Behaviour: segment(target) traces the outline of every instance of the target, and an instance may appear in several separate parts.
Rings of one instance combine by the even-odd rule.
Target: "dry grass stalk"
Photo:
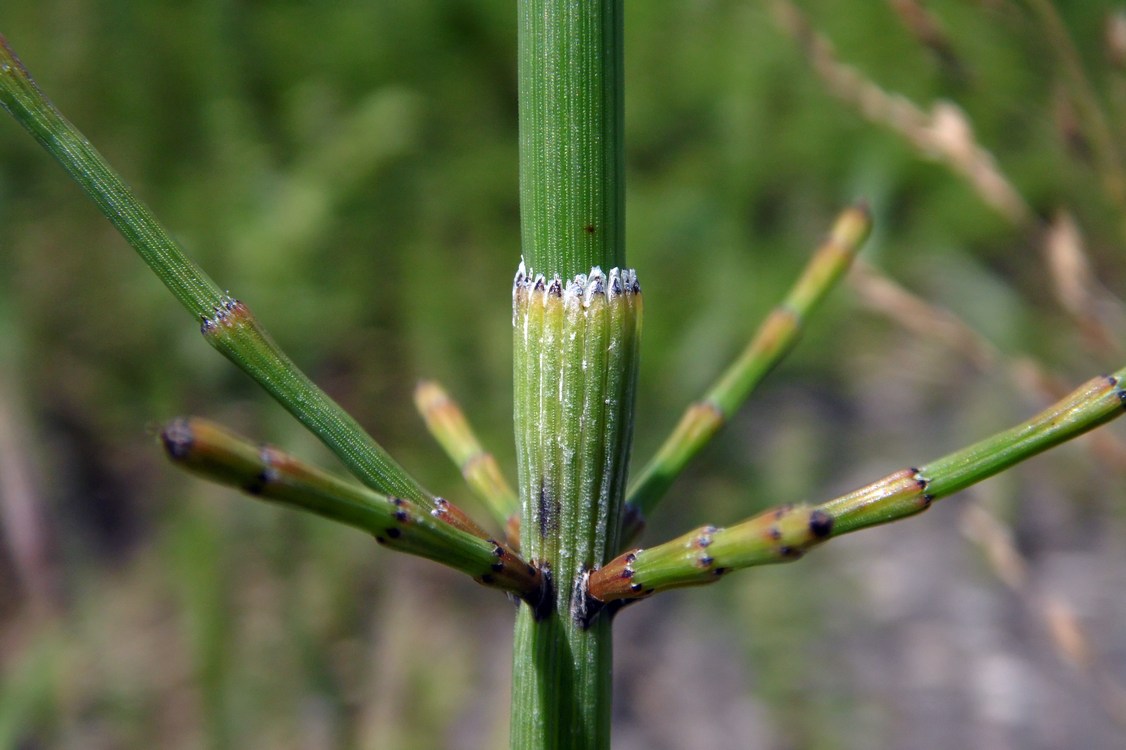
[[[1060,210],[1048,226],[1044,244],[1045,259],[1058,302],[1075,321],[1090,352],[1098,354],[1122,351],[1116,333],[1126,321],[1126,306],[1098,281],[1090,265],[1079,226],[1069,211]]]
[[[801,12],[787,0],[775,0],[774,7],[780,25],[800,43],[812,66],[832,94],[854,107],[869,121],[892,130],[908,140],[925,158],[942,163],[966,179],[986,204],[1017,226],[1029,223],[1035,216],[1018,192],[1000,170],[991,153],[976,142],[971,124],[963,111],[954,103],[943,101],[936,102],[928,113],[903,96],[888,92],[861,74],[857,69],[838,60],[829,40],[815,31]]]

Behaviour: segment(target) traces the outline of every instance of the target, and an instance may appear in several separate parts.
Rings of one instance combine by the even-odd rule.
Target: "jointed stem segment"
[[[907,468],[845,495],[814,506],[798,505],[782,506],[725,529],[708,526],[656,547],[628,552],[588,576],[588,594],[598,602],[637,599],[662,590],[709,583],[731,570],[757,565],[795,560],[816,544],[841,534],[907,517],[927,509],[932,502],[979,482],[1017,463],[1118,417],[1126,407],[1126,367],[1112,375],[1095,378],[1036,416],[1018,426],[918,468]]]
[[[559,579],[574,580],[582,570],[602,564],[617,548],[625,470],[630,444],[642,296],[634,272],[612,269],[607,275],[598,268],[567,281],[531,275],[522,264],[514,283],[514,339],[517,387],[516,398],[517,448],[522,509],[521,549],[531,558],[549,563]],[[559,606],[565,610],[570,606],[571,590],[559,590]]]
[[[752,391],[798,340],[806,319],[845,272],[870,231],[871,219],[866,205],[859,204],[841,212],[825,241],[815,254],[782,303],[775,308],[759,328],[746,348],[700,401],[691,405],[654,457],[640,470],[627,495],[626,527],[623,533],[623,542],[627,544],[641,531],[644,521],[688,463],[703,448],[745,401]]]
[[[604,563],[617,549],[632,418],[639,294],[612,286],[617,269],[627,268],[624,238],[623,60],[623,1],[617,0],[518,0],[521,255],[529,268],[543,276],[519,279],[514,287],[514,381],[521,552],[551,566],[558,594],[556,612],[536,621],[522,608],[515,629],[510,748],[609,748],[612,661],[609,618],[602,617],[588,627],[579,626],[569,610],[580,569]],[[600,279],[612,285],[595,291],[593,280],[582,300],[560,286],[595,269],[616,269]]]
[[[519,480],[522,507],[521,552],[551,570],[556,593],[554,611],[537,622],[523,608],[517,618],[512,747],[606,748],[609,734],[610,618],[587,613],[579,584],[587,571],[608,561],[617,549],[626,466],[630,445],[642,296],[634,273],[613,268],[608,274],[597,268],[566,281],[532,274],[522,264],[514,283],[515,399]]]
[[[541,571],[523,560],[507,546],[487,536],[455,506],[443,499],[437,499],[429,513],[397,497],[386,497],[323,472],[275,448],[257,445],[219,426],[201,419],[180,419],[171,423],[161,435],[170,458],[181,466],[208,479],[239,488],[254,497],[310,512],[371,533],[381,545],[430,559],[468,574],[484,585],[512,593],[538,608],[544,605],[545,584]]]
[[[529,266],[550,277],[571,278],[594,267],[625,267],[624,198],[622,0],[518,0],[520,172],[522,254]]]
[[[212,315],[203,319],[201,330],[207,342],[251,377],[339,457],[348,469],[363,483],[374,490],[425,505],[434,498],[366,433],[354,419],[311,381],[279,348],[243,302],[225,296],[221,304]]]

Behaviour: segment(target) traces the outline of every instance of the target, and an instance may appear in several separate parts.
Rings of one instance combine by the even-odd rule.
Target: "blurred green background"
[[[505,745],[512,605],[451,572],[379,549],[360,533],[264,506],[174,471],[154,439],[161,422],[183,413],[206,416],[334,467],[325,450],[207,346],[179,307],[53,162],[7,117],[0,134],[0,748],[479,748]],[[500,0],[169,1],[5,0],[0,28],[47,93],[119,169],[208,273],[250,305],[287,351],[435,493],[472,502],[409,404],[414,382],[433,376],[459,398],[488,445],[511,471],[510,283],[519,257],[514,5]],[[797,565],[748,571],[707,589],[680,592],[624,610],[618,621],[615,748],[1122,747],[1122,697],[1110,677],[1126,683],[1126,486],[1121,459],[1070,445],[902,524],[835,542]],[[878,222],[864,258],[927,300],[957,312],[1008,357],[1030,357],[1069,386],[1123,364],[1121,337],[1093,345],[1054,294],[1038,222],[1013,226],[950,169],[833,96],[767,3],[717,0],[626,2],[628,253],[645,289],[646,315],[635,455],[643,460],[781,296],[842,205],[864,195]],[[728,524],[776,502],[825,498],[1014,424],[1048,402],[1015,383],[1003,358],[988,367],[863,305],[846,283],[746,409],[676,486],[645,538],[657,542],[701,523]],[[924,4],[940,40],[927,37],[915,3],[811,0],[799,6],[862,76],[927,108],[953,100],[1038,217],[1073,211],[1098,283],[1121,295],[1126,281],[1126,216],[1101,167],[1062,42],[1031,0],[937,0]],[[1055,6],[1116,145],[1126,131],[1126,87],[1116,3],[1092,0]],[[962,530],[970,503],[982,503],[1009,525],[1028,567],[1024,595],[1006,588]],[[1097,677],[1061,657],[1042,616],[1057,596],[1085,629]],[[1098,300],[1113,321],[1117,303]]]

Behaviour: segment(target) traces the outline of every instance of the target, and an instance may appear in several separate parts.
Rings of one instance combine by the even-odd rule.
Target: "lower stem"
[[[586,588],[589,572],[607,563],[619,546],[625,479],[631,436],[638,339],[642,299],[633,271],[592,269],[569,280],[533,274],[522,263],[514,284],[515,411],[522,556],[551,575],[551,607],[521,609],[516,626],[511,747],[526,750],[549,748],[609,748],[612,656],[609,612],[591,604]]]
[[[574,622],[569,612],[557,612],[537,622],[530,607],[521,606],[515,629],[510,748],[609,748],[611,706],[612,646],[610,619],[604,611],[586,628]]]

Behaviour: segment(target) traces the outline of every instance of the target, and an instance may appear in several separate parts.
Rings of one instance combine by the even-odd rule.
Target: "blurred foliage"
[[[62,173],[10,120],[0,125],[0,418],[31,481],[32,520],[0,517],[0,747],[483,747],[504,744],[511,605],[440,569],[379,550],[360,534],[244,501],[172,470],[159,455],[153,426],[180,413],[202,414],[321,462],[326,452],[205,345],[183,313]],[[0,9],[1,29],[51,97],[127,178],[210,274],[251,306],[291,355],[439,495],[468,497],[409,407],[414,381],[433,376],[460,398],[488,446],[511,468],[510,282],[519,256],[514,8],[498,0],[308,2],[7,0]],[[1069,384],[1122,364],[1122,349],[1086,347],[1052,292],[1039,226],[1013,227],[949,169],[833,97],[765,2],[627,2],[628,249],[647,296],[636,453],[644,459],[785,290],[840,206],[866,195],[878,222],[866,259],[926,299],[958,312],[1007,355],[1032,357]],[[782,747],[1121,746],[1122,736],[1097,708],[1099,690],[1056,657],[1038,620],[987,571],[976,548],[959,537],[957,498],[918,520],[835,544],[799,565],[745,573],[706,591],[689,591],[629,609],[620,618],[616,747]],[[847,285],[725,435],[677,485],[647,537],[652,542],[703,522],[729,523],[773,502],[819,498],[953,449],[1026,416],[1045,401],[1016,388],[1000,366],[983,373],[939,342],[928,341],[859,306]],[[1123,206],[1106,190],[1082,128],[1074,128],[1060,46],[1028,5],[1012,0],[927,2],[950,47],[927,46],[906,20],[914,3],[808,0],[800,5],[846,63],[922,107],[954,100],[1037,216],[1073,211],[1099,282],[1121,295],[1126,279]],[[1012,523],[1037,585],[1071,595],[1107,667],[1126,677],[1123,475],[1071,446],[970,493]],[[1119,143],[1126,132],[1126,73],[1106,40],[1115,4],[1098,0],[1055,5]]]

